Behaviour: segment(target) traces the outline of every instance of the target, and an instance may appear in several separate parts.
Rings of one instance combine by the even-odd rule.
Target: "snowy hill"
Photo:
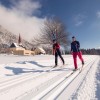
[[[32,57],[34,56],[26,56],[4,55],[0,55],[0,100],[99,100],[100,96],[100,60],[99,56],[94,55],[87,55],[83,56],[85,61],[85,64],[82,71],[78,70],[75,72],[71,71],[74,69],[73,64],[73,60],[72,55],[67,55],[63,56],[65,60],[66,64],[66,66],[61,67],[62,64],[60,60],[59,61],[59,66],[56,68],[51,69],[54,64],[54,56],[46,55],[39,55]],[[82,68],[80,67],[82,66],[78,58],[78,68]]]
[[[4,28],[0,25],[0,48],[5,48],[9,46],[14,42],[18,43],[18,36],[15,35]],[[32,44],[25,40],[22,40],[22,44],[27,48],[31,48],[30,49],[34,46]],[[18,32],[18,34],[19,34],[19,33]]]

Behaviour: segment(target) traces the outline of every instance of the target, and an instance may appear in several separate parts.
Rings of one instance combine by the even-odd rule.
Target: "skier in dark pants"
[[[55,39],[54,41],[53,39],[53,55],[55,55],[55,66],[53,67],[57,67],[58,63],[58,55],[60,57],[63,63],[63,66],[65,64],[64,60],[61,54],[60,47],[60,46]]]
[[[82,52],[80,50],[80,45],[79,41],[76,41],[76,39],[73,35],[72,39],[71,48],[71,52],[73,56],[74,63],[75,69],[73,70],[77,70],[77,56],[78,56],[82,63],[82,65],[84,65],[84,61],[82,57]]]

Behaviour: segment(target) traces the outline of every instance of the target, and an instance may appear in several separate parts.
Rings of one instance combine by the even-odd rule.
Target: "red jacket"
[[[53,55],[55,53],[57,49],[60,49],[60,45],[58,43],[54,43],[56,44],[53,44]]]

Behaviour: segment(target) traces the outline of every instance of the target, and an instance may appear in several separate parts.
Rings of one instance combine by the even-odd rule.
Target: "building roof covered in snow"
[[[10,47],[11,48],[16,48],[20,46],[16,43],[12,43]]]
[[[37,48],[43,53],[46,53],[44,49],[40,47]]]

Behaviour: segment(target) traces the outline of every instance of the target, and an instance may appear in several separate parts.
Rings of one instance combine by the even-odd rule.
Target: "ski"
[[[56,66],[52,66],[52,68],[62,68],[68,65],[69,64],[65,64],[63,65],[62,65],[58,66],[60,65]]]

